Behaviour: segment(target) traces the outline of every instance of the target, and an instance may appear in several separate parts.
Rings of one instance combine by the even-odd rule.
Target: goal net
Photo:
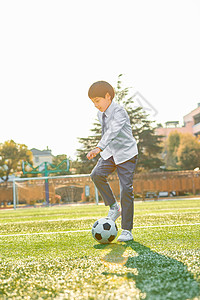
[[[11,192],[6,197],[8,203],[3,203],[7,206],[12,206],[12,204],[14,208],[20,208],[32,206],[46,206],[51,205],[79,203],[94,202],[98,203],[98,192],[89,175],[70,175],[43,177],[21,178],[14,178],[11,186],[7,186],[7,191]]]

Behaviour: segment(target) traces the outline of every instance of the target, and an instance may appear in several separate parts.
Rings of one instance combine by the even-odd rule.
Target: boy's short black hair
[[[111,101],[114,98],[115,94],[113,87],[107,82],[105,81],[100,81],[93,83],[90,87],[88,93],[89,98],[91,99],[96,97],[100,97],[105,98],[106,93],[110,93],[109,94],[111,97]]]

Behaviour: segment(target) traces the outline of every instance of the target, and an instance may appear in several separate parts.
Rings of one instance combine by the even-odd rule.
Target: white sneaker
[[[131,232],[132,231],[126,230],[122,230],[122,232],[120,236],[118,237],[117,241],[122,242],[126,242],[132,240],[133,240],[133,236]]]
[[[111,208],[110,209],[108,213],[108,216],[107,217],[111,219],[115,222],[116,220],[121,214],[120,206],[117,204]]]

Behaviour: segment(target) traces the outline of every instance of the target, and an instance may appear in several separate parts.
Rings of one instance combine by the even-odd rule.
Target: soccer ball
[[[107,217],[106,218],[102,218],[98,220],[93,224],[92,231],[92,235],[96,241],[100,242],[98,243],[106,244],[112,242],[115,238],[117,236],[118,230],[117,226],[113,220]]]

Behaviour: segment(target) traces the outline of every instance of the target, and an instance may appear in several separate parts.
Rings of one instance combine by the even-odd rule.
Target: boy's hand
[[[94,149],[90,151],[87,155],[87,157],[89,160],[97,156],[97,155],[101,150],[101,149],[97,147],[97,148]]]

